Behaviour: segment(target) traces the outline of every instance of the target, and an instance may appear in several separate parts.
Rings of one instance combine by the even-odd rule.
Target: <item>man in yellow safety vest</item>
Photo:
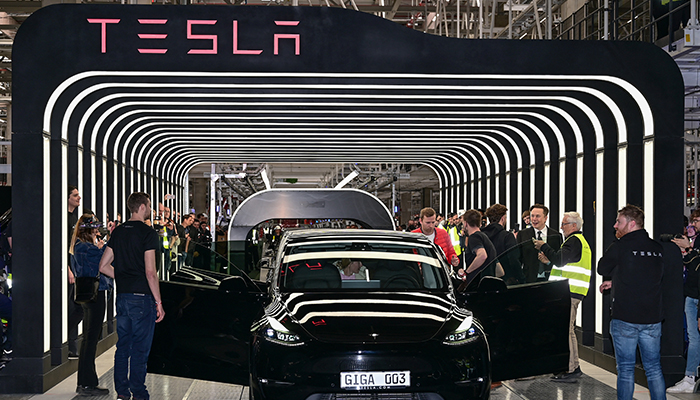
[[[456,213],[450,213],[448,219],[448,224],[446,225],[446,229],[448,233],[456,254],[459,258],[462,252],[462,249],[460,243],[460,233],[462,226],[460,222],[460,216]]]
[[[552,264],[549,280],[559,280],[568,279],[571,296],[571,309],[569,329],[570,338],[569,343],[570,351],[569,370],[551,377],[554,381],[571,383],[576,381],[582,374],[579,364],[577,342],[574,329],[578,306],[587,293],[590,285],[592,258],[590,247],[581,232],[583,221],[580,215],[576,212],[565,212],[562,219],[561,228],[566,239],[559,250],[555,250],[543,241],[534,240],[534,245],[540,252],[538,258],[545,264]]]

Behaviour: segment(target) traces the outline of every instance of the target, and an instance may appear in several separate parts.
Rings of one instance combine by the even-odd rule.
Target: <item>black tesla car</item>
[[[568,364],[568,327],[570,304],[567,281],[506,287],[499,278],[484,279],[474,292],[458,293],[453,284],[454,276],[441,251],[423,235],[388,231],[354,230],[303,230],[286,233],[279,247],[266,282],[253,281],[246,277],[226,277],[216,286],[181,282],[160,282],[167,318],[158,325],[149,363],[150,372],[249,385],[251,399],[315,400],[341,398],[375,398],[378,393],[399,398],[442,399],[488,399],[491,381],[564,371]]]

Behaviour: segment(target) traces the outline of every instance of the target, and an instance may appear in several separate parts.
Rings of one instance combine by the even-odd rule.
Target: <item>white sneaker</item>
[[[695,381],[693,377],[686,376],[674,386],[667,389],[667,393],[693,393],[694,388],[695,384]]]

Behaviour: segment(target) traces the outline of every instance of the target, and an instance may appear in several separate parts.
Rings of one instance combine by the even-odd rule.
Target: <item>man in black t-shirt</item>
[[[490,224],[480,230],[491,240],[495,248],[498,258],[505,272],[503,279],[506,283],[511,284],[524,283],[525,279],[522,271],[516,239],[513,233],[505,230],[507,223],[507,207],[501,204],[494,204],[485,211],[485,215],[488,217]]]
[[[148,193],[136,192],[130,195],[127,202],[132,217],[113,231],[100,263],[100,272],[115,278],[117,290],[117,328],[118,340],[116,346],[114,372],[115,389],[119,398],[149,399],[149,395],[145,385],[146,368],[156,323],[164,318],[165,313],[162,305],[156,268],[155,253],[159,245],[158,233],[144,223],[145,217],[150,214],[151,205]]]
[[[495,262],[497,255],[494,245],[484,233],[480,231],[482,217],[480,212],[476,210],[467,210],[462,217],[468,236],[466,251],[464,253],[464,265],[468,266],[466,271],[460,268],[457,275],[466,282],[465,288],[472,282],[477,282],[484,276],[503,276],[503,271],[499,263]]]

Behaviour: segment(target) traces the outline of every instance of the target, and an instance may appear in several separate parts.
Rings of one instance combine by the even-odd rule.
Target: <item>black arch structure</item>
[[[675,62],[658,48],[645,43],[623,42],[508,41],[464,40],[425,35],[367,14],[331,8],[59,5],[40,9],[24,22],[14,42],[13,155],[13,195],[15,258],[15,314],[15,371],[26,379],[0,375],[0,386],[8,391],[42,391],[67,374],[64,313],[67,183],[79,186],[85,206],[99,215],[125,213],[125,197],[133,190],[146,190],[154,199],[173,192],[182,204],[188,169],[200,162],[388,162],[423,163],[433,169],[441,181],[441,209],[482,208],[497,202],[508,205],[510,221],[518,221],[520,212],[538,201],[551,207],[550,226],[556,227],[562,211],[577,210],[584,216],[584,232],[593,246],[596,258],[614,238],[611,229],[618,207],[630,202],[646,209],[648,230],[653,233],[678,231],[684,203],[682,117],[683,83]],[[603,297],[593,289],[582,307],[584,343],[604,348],[607,344],[608,318]],[[664,354],[676,361],[683,352],[667,346]],[[672,342],[677,332],[663,334]]]
[[[394,230],[394,220],[386,207],[381,201],[367,192],[355,189],[301,189],[297,190],[281,189],[272,189],[256,193],[245,200],[236,210],[233,215],[229,226],[228,235],[228,241],[244,241],[251,229],[263,222],[272,219],[346,219],[361,222],[374,229]]]

